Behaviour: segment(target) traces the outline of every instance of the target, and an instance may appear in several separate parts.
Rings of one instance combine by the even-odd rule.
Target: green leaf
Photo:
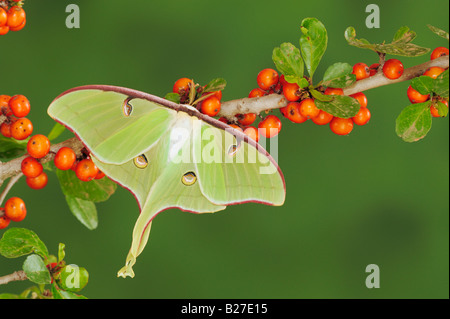
[[[411,85],[413,89],[417,90],[420,94],[424,95],[431,94],[433,91],[435,87],[435,80],[432,78],[428,76],[421,76],[415,78],[411,80]]]
[[[445,98],[449,98],[449,71],[448,69],[442,73],[435,79],[434,84],[435,82],[434,92],[438,95]]]
[[[51,284],[51,276],[43,260],[40,256],[34,254],[27,257],[23,265],[23,270],[29,280],[35,283],[40,284]]]
[[[5,162],[23,155],[26,153],[26,147],[28,139],[23,141],[19,141],[11,138],[7,138],[0,134],[0,161]]]
[[[291,43],[283,43],[278,47],[274,48],[272,58],[275,65],[278,70],[285,76],[294,76],[299,79],[302,79],[304,74],[304,63],[302,58],[300,54],[300,50]]]
[[[356,82],[356,75],[352,74],[353,68],[350,64],[338,62],[330,66],[325,72],[322,84],[323,86],[337,88],[344,88],[349,86]]]
[[[311,88],[310,92],[313,97],[317,100],[324,102],[329,102],[333,100],[334,98],[334,96],[332,95],[326,95],[316,90],[312,89]]]
[[[180,94],[176,93],[168,93],[167,95],[166,93],[165,99],[166,99],[170,101],[174,102],[178,104],[180,103]]]
[[[342,118],[350,118],[356,115],[360,109],[360,105],[357,100],[349,96],[334,95],[332,101],[325,102],[319,100],[315,100],[315,103],[318,108],[327,112],[334,116]]]
[[[431,128],[432,124],[432,117],[429,108],[432,102],[428,101],[429,102],[413,104],[407,107],[401,112],[396,121],[396,131],[397,135],[407,142],[414,142],[419,140],[425,137]]]
[[[55,139],[61,135],[65,130],[65,127],[61,124],[56,122],[52,129],[48,135],[48,139],[51,141]]]
[[[296,76],[285,76],[285,78],[286,82],[291,83],[296,83],[299,87],[300,88],[304,88],[309,86],[309,84],[308,80],[302,77],[303,78],[300,78]]]
[[[322,57],[326,51],[327,45],[328,40],[327,31],[325,27],[321,22],[314,18],[307,18],[302,21],[301,26],[302,34],[300,38],[300,48],[306,67],[311,78],[312,78],[314,73],[318,66]]]
[[[64,194],[69,196],[78,198],[87,201],[98,202],[102,202],[108,200],[111,195],[115,192],[117,188],[117,184],[112,181],[108,178],[104,178],[97,180],[95,179],[91,181],[87,182],[82,181],[77,178],[75,173],[71,170],[56,170],[56,174],[59,180],[61,188]]]
[[[225,79],[221,78],[217,78],[212,80],[206,85],[206,86],[203,91],[204,93],[209,92],[221,91],[225,89],[227,83]]]
[[[44,258],[48,257],[48,250],[45,245],[33,231],[23,228],[10,228],[4,233],[2,238],[0,241],[0,254],[7,258],[15,258],[33,253],[37,254]]]
[[[60,272],[60,276],[57,281],[60,288],[67,291],[74,292],[78,292],[82,290],[87,284],[89,279],[89,274],[85,268],[76,266],[78,265],[68,265],[62,268]]]
[[[4,294],[0,294],[0,299],[21,299],[19,295],[7,293],[2,293]]]
[[[447,40],[449,40],[449,33],[441,29],[434,26],[427,24],[429,25],[427,25],[430,30],[437,35]]]
[[[66,201],[73,215],[86,227],[90,230],[96,229],[98,225],[98,217],[97,210],[95,204],[91,201],[84,200],[79,198],[68,195],[66,195]]]
[[[58,250],[58,262],[60,262],[64,260],[65,256],[65,244],[61,243],[59,243]]]
[[[352,27],[348,27],[344,34],[345,38],[350,45],[360,48],[372,50],[376,52],[394,55],[410,57],[415,57],[423,55],[429,52],[431,50],[428,48],[424,48],[409,42],[415,38],[415,33],[407,27],[403,27],[395,34],[393,43],[372,44],[368,40],[364,39],[356,39],[356,30]]]
[[[55,283],[53,283],[51,287],[51,289],[52,295],[54,299],[87,299],[87,298],[81,295],[76,294],[72,292],[66,291],[62,289]]]

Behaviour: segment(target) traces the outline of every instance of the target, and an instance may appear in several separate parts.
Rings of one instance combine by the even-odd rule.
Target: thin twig
[[[8,183],[0,195],[0,206],[1,206],[7,195],[16,182],[23,176],[23,173],[20,172],[20,173],[16,175],[11,177]],[[1,211],[0,213],[0,217],[2,217],[3,213]]]
[[[4,285],[14,281],[23,281],[28,279],[24,271],[22,270],[20,270],[8,275],[1,277],[0,278],[0,285]]]

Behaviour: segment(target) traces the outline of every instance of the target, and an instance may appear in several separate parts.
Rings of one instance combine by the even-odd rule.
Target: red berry
[[[258,126],[260,134],[267,138],[271,138],[275,136],[280,132],[282,124],[278,117],[274,115],[268,115],[260,122]]]
[[[13,197],[9,199],[8,199],[6,203],[5,204],[5,216],[9,218],[11,220],[15,222],[19,222],[23,220],[26,216],[26,212],[27,213],[25,204],[22,199],[21,199],[17,197]]]
[[[8,11],[8,17],[7,24],[10,28],[14,28],[19,26],[25,21],[26,17],[25,10],[24,12],[23,8],[16,6],[12,6]]]
[[[442,56],[446,56],[449,55],[449,49],[444,47],[438,47],[436,48],[435,48],[431,54],[431,55],[430,59],[433,60]]]
[[[43,171],[43,167],[41,163],[34,158],[30,156],[29,156],[22,160],[21,167],[22,172],[25,176],[33,178],[39,176]]]
[[[365,94],[361,92],[359,92],[349,96],[351,96],[356,99],[359,103],[361,107],[367,107],[368,103],[368,102],[367,98]]]
[[[59,149],[55,156],[54,161],[55,166],[59,169],[62,170],[66,170],[71,169],[73,165],[76,161],[76,155],[74,151],[71,148],[67,147],[61,147],[63,148]]]
[[[372,64],[369,68],[370,76],[374,76],[376,73],[377,75],[378,69],[380,65],[379,63],[376,63]]]
[[[193,85],[193,81],[191,79],[187,78],[179,78],[175,83],[173,87],[173,92],[176,93],[182,94],[189,91],[190,90],[190,86]]]
[[[7,13],[4,9],[0,7],[0,27],[6,26],[8,17]]]
[[[389,79],[397,79],[402,76],[404,69],[402,62],[397,59],[388,59],[383,66],[383,72],[385,76]]]
[[[314,100],[310,98],[306,99],[305,99],[300,102],[299,110],[301,115],[304,117],[309,118],[313,118],[319,115],[320,111],[315,104]]]
[[[252,126],[248,126],[243,130],[244,134],[245,134],[257,142],[259,141],[259,133],[257,128]]]
[[[279,75],[278,74],[275,70],[268,68],[261,71],[260,71],[257,77],[257,83],[260,88],[264,90],[268,90],[273,86],[274,86],[278,83],[279,79]]]
[[[334,116],[325,111],[321,110],[320,110],[319,114],[315,117],[311,119],[315,124],[320,125],[325,125],[331,122],[334,117]]]
[[[12,136],[11,133],[11,124],[4,122],[0,125],[0,132],[3,136],[8,138]]]
[[[10,219],[6,216],[4,215],[0,217],[0,229],[4,229],[4,228],[8,227],[9,223],[10,225]],[[2,209],[1,207],[0,212],[4,211],[3,207]]]
[[[39,134],[32,137],[31,137],[27,144],[27,150],[29,155],[35,158],[42,158],[48,154],[49,153],[51,144],[49,140],[45,135]]]
[[[21,118],[14,122],[11,126],[11,134],[13,138],[19,140],[23,140],[27,138],[32,134],[33,130],[33,126],[30,120],[26,118]]]
[[[98,169],[94,163],[91,159],[82,159],[77,165],[75,169],[76,176],[82,181],[90,181],[96,177],[98,172]]]
[[[445,71],[446,70],[440,67],[431,67],[427,69],[423,75],[426,76],[428,76],[434,79],[436,79],[439,75]]]
[[[216,116],[219,112],[221,108],[221,103],[219,99],[214,95],[213,95],[202,101],[201,102],[201,109],[200,109],[202,113],[212,117]]]
[[[352,119],[354,123],[361,126],[367,124],[369,121],[371,117],[371,114],[368,108],[366,107],[361,107],[359,111]]]
[[[256,114],[254,113],[247,113],[249,114],[240,115],[242,114],[237,115],[239,123],[244,126],[247,126],[253,124],[253,123],[256,119]]]
[[[30,111],[30,103],[28,99],[23,95],[14,95],[9,101],[9,106],[11,110],[14,115],[15,116],[19,118],[24,117],[28,115]]]
[[[343,89],[339,88],[335,88],[327,87],[324,93],[326,95],[344,95]]]
[[[285,97],[288,101],[293,102],[298,101],[300,97],[297,94],[299,87],[296,83],[285,83],[287,84],[283,85],[283,93]]]
[[[287,106],[280,109],[284,117],[288,118],[291,121],[295,123],[302,123],[308,120],[308,117],[304,117],[300,112],[300,103],[296,102],[289,102]]]
[[[251,90],[248,96],[250,98],[261,97],[267,94],[267,92],[259,88],[254,88],[256,89]]]
[[[410,85],[407,90],[407,95],[411,103],[422,103],[426,101],[430,98],[430,94],[424,95],[421,94]]]
[[[2,35],[6,35],[9,31],[11,29],[7,26],[0,26],[0,36]]]
[[[370,75],[370,71],[368,66],[364,63],[360,62],[361,63],[356,63],[353,67],[352,75],[353,74],[357,75],[356,76],[356,80],[361,80],[369,77]]]
[[[348,135],[353,129],[353,120],[351,119],[346,119],[335,117],[334,117],[330,123],[330,128],[335,134],[340,135]]]
[[[46,173],[44,172],[43,172],[38,176],[33,178],[29,177],[26,178],[26,182],[29,187],[36,190],[44,188],[47,185],[48,181],[48,177]]]

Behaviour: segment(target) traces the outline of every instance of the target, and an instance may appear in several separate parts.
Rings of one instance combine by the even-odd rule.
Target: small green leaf
[[[433,91],[435,87],[435,80],[432,78],[428,76],[421,76],[415,78],[411,80],[411,85],[413,89],[417,90],[420,94],[424,95],[431,94]]]
[[[325,111],[330,114],[337,117],[344,118],[350,118],[356,115],[360,109],[360,105],[357,100],[349,96],[334,95],[333,100],[326,102],[318,100],[315,100],[315,103],[318,108]]]
[[[21,299],[19,295],[7,293],[4,293],[0,294],[0,299]]]
[[[45,245],[33,231],[23,228],[10,228],[4,233],[2,238],[0,241],[0,254],[7,258],[15,258],[33,253],[37,254],[44,258],[48,257],[48,250]]]
[[[87,298],[81,295],[76,294],[72,292],[66,291],[62,289],[55,283],[53,283],[51,287],[51,289],[52,295],[54,299],[87,299]]]
[[[332,95],[326,95],[316,90],[312,89],[311,88],[310,92],[313,97],[317,100],[324,102],[329,102],[333,100],[334,98],[334,96]]]
[[[223,91],[225,88],[227,84],[226,80],[222,78],[217,78],[212,80],[206,85],[206,86],[203,91],[204,93],[208,92]]]
[[[34,254],[27,257],[23,265],[23,270],[29,280],[35,283],[40,284],[51,284],[51,276],[43,260],[40,256]]]
[[[424,138],[430,130],[432,125],[432,119],[429,108],[432,102],[428,101],[429,102],[413,104],[407,107],[401,112],[396,121],[396,131],[397,135],[407,142],[414,142]]]
[[[306,67],[311,78],[313,77],[314,73],[318,66],[322,57],[326,51],[327,45],[328,40],[327,31],[324,25],[318,20],[314,18],[307,18],[302,21],[301,25],[301,29],[302,33],[299,41],[301,53],[305,63]]]
[[[26,149],[27,141],[29,139],[23,141],[19,141],[11,138],[7,138],[0,134],[0,161],[6,162],[13,159],[21,156],[25,154],[26,153]]]
[[[399,42],[408,43],[412,41],[416,38],[416,34],[414,31],[410,30],[410,28],[406,26],[403,26],[398,30],[394,36],[393,41],[394,42]]]
[[[180,103],[180,94],[176,93],[171,93],[173,92],[166,94],[165,99],[169,100],[170,101],[174,102],[178,104]]]
[[[91,181],[87,182],[82,181],[77,178],[75,173],[71,170],[56,170],[56,174],[60,183],[61,188],[64,194],[67,195],[88,201],[97,202],[102,202],[108,200],[111,195],[115,192],[117,188],[117,184],[112,181],[108,178],[104,178],[97,180],[95,179]]]
[[[283,43],[278,47],[274,48],[272,58],[275,65],[278,70],[285,76],[294,76],[299,79],[303,78],[304,72],[304,63],[302,58],[300,54],[300,50],[290,43]]]
[[[66,195],[66,201],[71,211],[76,218],[86,227],[90,230],[96,229],[98,225],[98,217],[97,210],[95,204],[91,201],[84,200],[79,198],[68,195]]]
[[[449,98],[449,71],[447,68],[447,70],[440,74],[435,80],[434,92],[438,95],[445,98]]]
[[[59,123],[55,123],[55,124],[52,129],[48,135],[48,139],[51,141],[55,139],[61,135],[65,130],[65,126]]]
[[[286,82],[291,83],[296,83],[299,87],[300,88],[304,88],[309,86],[309,84],[308,80],[302,77],[303,78],[300,78],[296,76],[285,76],[285,78]]]
[[[64,260],[65,256],[65,244],[61,243],[59,243],[58,252],[58,262],[60,262]]]
[[[441,29],[434,26],[427,24],[429,25],[427,25],[430,30],[437,35],[447,40],[449,40],[449,33]]]
[[[330,66],[325,72],[322,84],[323,86],[337,88],[344,88],[349,86],[356,82],[356,75],[352,74],[353,68],[350,64],[338,62]]]

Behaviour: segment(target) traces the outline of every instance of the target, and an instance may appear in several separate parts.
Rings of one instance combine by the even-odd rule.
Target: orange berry
[[[359,92],[349,96],[351,96],[356,99],[359,103],[361,107],[367,107],[368,103],[368,102],[367,98],[365,94],[361,92]]]
[[[401,61],[397,59],[388,59],[383,66],[383,72],[385,76],[389,79],[395,79],[399,78],[403,74],[404,68],[404,67]]]
[[[427,69],[423,75],[426,76],[428,76],[434,79],[436,79],[439,75],[445,71],[445,69],[440,67],[431,67]]]
[[[39,134],[32,137],[31,137],[27,144],[27,150],[29,155],[35,158],[42,158],[48,154],[49,153],[51,144],[49,140],[45,135]]]
[[[248,96],[250,98],[261,97],[267,94],[268,93],[260,88],[256,88],[252,90],[251,90]]]
[[[18,140],[23,140],[27,138],[32,134],[33,130],[33,126],[30,120],[26,118],[21,118],[14,122],[11,126],[11,133],[12,137]]]
[[[315,124],[320,125],[325,125],[331,122],[331,121],[334,117],[334,116],[325,111],[321,110],[320,110],[319,114],[315,117],[311,119]]]
[[[431,105],[430,108],[431,115],[436,118],[442,116],[439,113],[438,109],[433,105]],[[449,107],[448,102],[447,100],[442,100],[441,102],[447,106],[447,108]]]
[[[76,161],[76,155],[74,151],[71,148],[67,147],[61,147],[63,148],[59,149],[55,156],[54,161],[55,166],[59,169],[62,170],[66,170],[71,169],[73,165]]]
[[[22,30],[26,25],[26,18],[19,26],[15,27],[10,27],[10,31],[16,32]]]
[[[430,98],[430,94],[424,95],[421,94],[410,85],[407,90],[407,95],[411,103],[422,103],[426,101]]]
[[[324,93],[326,95],[344,95],[343,89],[339,88],[337,88],[327,87]]]
[[[101,170],[100,170],[98,170],[98,172],[95,178],[97,180],[101,179],[106,176],[105,175]]]
[[[8,17],[7,24],[10,28],[14,28],[19,26],[25,21],[26,17],[26,16],[25,12],[23,8],[16,6],[12,6],[8,11]]]
[[[353,67],[352,75],[353,74],[357,75],[356,76],[356,80],[361,80],[369,77],[370,75],[370,71],[368,66],[364,63],[360,62],[361,63],[356,63]]]
[[[248,114],[240,115],[242,114],[237,115],[238,119],[238,121],[241,125],[246,126],[253,124],[253,123],[256,119],[256,114],[254,113],[246,113]]]
[[[285,83],[287,84],[283,85],[283,93],[285,97],[288,101],[293,102],[298,101],[300,97],[297,94],[299,87],[296,83]]]
[[[1,7],[0,8],[0,27],[2,27],[6,25],[7,23],[8,16],[6,11]]]
[[[91,159],[82,159],[77,165],[75,169],[76,176],[82,181],[90,181],[96,177],[98,172],[98,169],[94,163]]]
[[[219,99],[214,95],[210,97],[209,97],[202,101],[201,102],[201,107],[200,109],[202,113],[212,117],[216,116],[219,112],[221,108],[221,103]]]
[[[11,133],[11,124],[4,122],[3,122],[0,127],[0,132],[3,136],[8,138],[12,136]]]
[[[374,76],[376,73],[377,75],[378,69],[380,65],[379,63],[375,63],[373,64],[369,67],[369,69],[370,75],[368,76]]]
[[[26,212],[27,213],[25,204],[22,199],[21,199],[17,197],[13,197],[9,199],[8,199],[6,203],[5,204],[5,216],[9,218],[11,220],[15,222],[19,222],[23,220],[26,216]]]
[[[6,216],[4,215],[0,217],[0,229],[5,229],[10,223],[10,219]],[[1,207],[0,212],[4,211],[3,207],[2,209]]]
[[[351,119],[346,119],[335,117],[331,120],[330,124],[330,128],[335,134],[340,135],[348,135],[353,129],[353,120]]]
[[[36,190],[44,188],[47,185],[48,181],[48,177],[46,173],[44,172],[41,173],[41,174],[36,177],[33,178],[29,177],[26,178],[26,182],[29,187]]]
[[[173,87],[173,92],[176,93],[182,94],[189,91],[191,86],[193,85],[193,81],[191,79],[187,78],[179,78],[175,83]]]
[[[449,55],[449,49],[444,47],[436,47],[431,54],[430,60],[433,60],[437,58],[442,56],[446,56]]]
[[[280,131],[282,126],[281,122],[277,116],[273,115],[268,115],[260,122],[258,126],[260,134],[267,138],[271,138],[277,135]]]
[[[269,89],[277,84],[279,80],[279,76],[277,72],[272,69],[269,68],[261,70],[257,76],[257,83],[260,88],[264,90],[269,90]]]
[[[22,160],[21,167],[22,172],[25,176],[33,178],[39,176],[43,171],[43,167],[41,163],[34,158],[30,156],[29,156]]]
[[[361,107],[359,111],[352,119],[354,123],[361,126],[367,124],[369,121],[371,117],[371,114],[368,108],[366,107]]]
[[[255,141],[258,142],[259,140],[259,133],[257,128],[252,126],[248,126],[243,130],[244,134],[245,134]]]
[[[9,106],[11,110],[14,115],[15,116],[19,118],[24,117],[28,115],[30,111],[30,103],[28,99],[23,95],[14,95],[9,101]]]
[[[308,118],[303,116],[300,112],[300,103],[296,102],[289,102],[287,106],[280,109],[280,110],[284,117],[288,118],[291,121],[295,123],[302,123],[308,120]]]
[[[11,29],[7,26],[0,26],[0,36],[2,35],[6,35],[9,31]]]
[[[6,116],[10,116],[13,115],[13,114],[9,106],[9,100],[12,98],[8,95],[0,95],[0,115],[3,114]]]
[[[299,110],[301,115],[304,117],[309,118],[313,118],[319,115],[320,111],[315,104],[314,100],[310,98],[306,99],[305,99],[300,102]]]

